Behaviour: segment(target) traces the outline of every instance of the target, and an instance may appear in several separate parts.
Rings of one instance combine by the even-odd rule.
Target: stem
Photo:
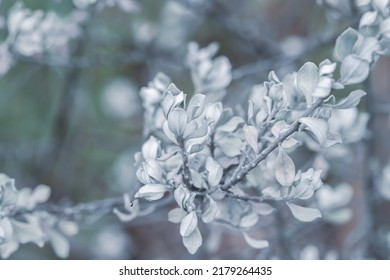
[[[236,177],[232,178],[221,187],[221,189],[226,191],[241,181],[242,181],[246,174],[254,168],[270,154],[274,149],[291,135],[299,129],[300,124],[298,119],[287,128],[267,147],[250,162],[244,166],[237,175]],[[302,115],[301,118],[310,116],[317,108],[321,106],[324,100],[323,98],[318,98],[312,103]]]
[[[186,187],[191,190],[192,188],[193,190],[192,183],[192,177],[190,172],[189,165],[188,156],[185,147],[184,140],[182,139],[180,139],[179,143],[180,145],[182,158],[183,162],[182,173],[183,181]]]

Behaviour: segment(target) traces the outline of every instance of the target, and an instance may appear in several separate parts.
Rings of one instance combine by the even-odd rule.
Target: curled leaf
[[[250,126],[246,125],[243,128],[245,138],[247,142],[255,152],[257,154],[259,153],[258,142],[258,131],[254,126]]]
[[[286,202],[287,207],[288,206],[292,213],[294,217],[303,222],[310,222],[315,220],[316,219],[321,217],[322,216],[320,211],[318,209],[314,208],[310,208],[297,205],[292,203]]]
[[[168,187],[164,185],[160,184],[148,184],[143,186],[142,186],[135,195],[135,198],[144,198],[150,201],[161,199],[164,195],[164,194],[168,189]]]
[[[292,185],[294,181],[295,175],[295,166],[293,161],[283,149],[283,148],[279,147],[279,151],[275,161],[274,170],[275,177],[279,184],[280,184],[285,187],[288,187]]]
[[[186,237],[190,235],[197,227],[198,223],[198,219],[196,214],[195,211],[193,211],[189,213],[182,219],[180,227],[180,233],[182,237]]]
[[[307,126],[307,129],[311,132],[312,132],[318,142],[321,146],[325,145],[327,141],[328,125],[326,121],[325,120],[309,117],[304,117],[299,119],[299,122]]]

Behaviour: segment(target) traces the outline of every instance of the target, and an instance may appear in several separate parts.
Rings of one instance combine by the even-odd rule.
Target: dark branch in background
[[[309,55],[313,52],[317,52],[319,48],[325,47],[329,45],[334,43],[339,34],[338,33],[332,34],[327,33],[315,38],[306,39],[305,45],[305,49],[297,55],[293,56],[289,56],[285,54],[280,54],[266,59],[262,59],[250,64],[244,65],[233,70],[232,75],[233,80],[237,80],[247,76],[258,74],[260,72],[269,71],[276,68],[286,65],[292,64]]]

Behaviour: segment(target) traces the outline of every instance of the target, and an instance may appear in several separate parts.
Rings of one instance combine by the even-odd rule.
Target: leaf
[[[251,202],[252,209],[260,215],[264,216],[269,215],[276,210],[273,207],[266,203]]]
[[[220,182],[222,178],[223,174],[223,170],[220,164],[213,159],[212,157],[208,157],[206,161],[206,165],[205,167],[208,172],[208,182],[210,187],[212,188],[218,185]]]
[[[246,125],[243,128],[245,138],[247,142],[255,152],[257,154],[259,153],[258,142],[258,131],[254,126],[250,126]]]
[[[164,195],[164,194],[168,189],[168,187],[164,185],[160,184],[146,184],[139,189],[135,195],[135,198],[144,198],[150,201],[161,199]]]
[[[166,135],[169,140],[170,140],[175,144],[179,146],[179,144],[176,137],[174,133],[171,132],[168,125],[168,121],[165,121],[162,126],[164,134]]]
[[[186,247],[190,254],[195,254],[200,246],[202,245],[202,237],[200,232],[198,228],[196,227],[195,229],[189,236],[183,237],[183,243],[185,247]]]
[[[362,39],[360,44],[356,44],[354,48],[354,52],[362,59],[366,61],[371,62],[373,59],[373,55],[376,53],[380,52],[381,48],[379,41],[374,37],[366,37],[363,41]]]
[[[187,112],[188,117],[190,120],[194,119],[198,117],[203,113],[205,106],[205,100],[206,96],[202,94],[195,94],[191,99],[186,110]]]
[[[148,139],[142,146],[142,155],[144,158],[145,159],[156,159],[157,157],[160,146],[160,141],[156,138],[153,136],[152,136],[148,138]]]
[[[258,249],[262,249],[268,247],[269,247],[269,242],[266,240],[258,240],[251,237],[245,232],[243,234],[244,238],[248,244],[249,245],[253,248]]]
[[[57,256],[63,259],[67,258],[69,254],[70,248],[69,243],[65,236],[53,230],[50,230],[49,234],[50,236],[50,241],[52,245],[54,251]]]
[[[220,131],[231,132],[235,131],[244,121],[241,117],[235,116],[234,116],[227,122],[218,128]]]
[[[312,103],[312,94],[314,91],[317,85],[319,77],[319,71],[317,67],[314,63],[310,62],[307,62],[300,68],[297,74],[297,85],[298,87],[305,96],[308,105]]]
[[[335,54],[337,60],[342,61],[349,55],[353,53],[352,52],[354,46],[358,39],[361,35],[355,30],[352,28],[348,28],[341,35],[340,34],[336,40],[335,49]]]
[[[248,228],[253,226],[258,222],[259,218],[258,214],[256,212],[252,211],[246,215],[242,217],[241,218],[239,225],[240,227],[244,228]]]
[[[209,198],[209,206],[206,210],[202,215],[202,221],[205,223],[209,223],[213,221],[214,220],[218,210],[217,204],[210,196]]]
[[[168,126],[170,131],[174,134],[179,137],[183,136],[183,134],[187,125],[187,115],[183,108],[174,108],[169,112],[168,119]]]
[[[196,214],[195,211],[192,211],[189,213],[182,219],[180,227],[180,233],[182,237],[186,237],[192,234],[197,227],[198,223],[198,219]]]
[[[316,219],[321,217],[322,216],[320,211],[318,209],[314,208],[303,207],[292,203],[286,202],[286,204],[290,209],[294,217],[299,220],[303,222],[310,222],[315,220]]]
[[[334,80],[329,76],[321,76],[317,85],[317,86],[312,95],[313,97],[326,98],[330,94]]]
[[[4,175],[3,178],[0,177],[0,206],[4,207],[12,205],[16,203],[18,198],[18,192],[16,188],[15,187],[15,180],[8,177],[9,176]],[[0,176],[3,175],[4,174],[0,174]]]
[[[317,140],[318,143],[322,146],[324,146],[327,140],[328,126],[327,122],[321,119],[318,119],[310,117],[304,117],[299,119],[299,122],[307,126],[308,130],[312,132]]]
[[[368,62],[360,58],[359,56],[353,54],[348,56],[343,60],[343,61],[341,65],[340,72],[340,78],[339,82],[345,85],[347,85],[359,83],[365,80],[368,76],[370,67]]]
[[[390,37],[390,18],[386,18],[388,19],[383,20],[380,25],[380,33],[385,37],[389,39]]]
[[[207,123],[203,123],[193,131],[186,136],[186,133],[184,133],[184,138],[187,139],[191,139],[200,138],[206,136],[208,132],[208,125]],[[187,129],[186,130],[187,132]]]
[[[366,94],[367,93],[362,90],[358,89],[353,91],[345,98],[341,100],[341,101],[334,105],[327,105],[335,109],[347,109],[355,107],[359,104],[362,97],[366,95]]]
[[[188,213],[181,208],[176,208],[169,211],[168,216],[168,220],[173,223],[180,223],[187,214]]]
[[[295,166],[293,161],[283,149],[283,148],[279,147],[279,151],[275,161],[274,170],[275,177],[279,184],[280,184],[285,187],[288,187],[292,185],[294,181],[295,175]]]

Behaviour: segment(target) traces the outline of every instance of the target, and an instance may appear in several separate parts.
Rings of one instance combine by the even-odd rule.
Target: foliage
[[[358,28],[348,27],[337,36],[332,57],[317,63],[307,61],[296,71],[279,75],[273,71],[269,72],[267,82],[251,86],[249,102],[241,107],[229,108],[224,102],[234,77],[232,64],[226,56],[216,56],[219,50],[217,42],[202,48],[195,42],[189,42],[184,62],[193,83],[194,94],[183,93],[168,75],[160,72],[140,92],[144,113],[143,143],[140,152],[135,154],[137,186],[124,194],[124,204],[115,199],[80,207],[65,207],[47,204],[51,188],[41,184],[33,190],[27,189],[16,190],[13,179],[4,174],[0,174],[0,251],[2,258],[7,258],[23,244],[32,242],[41,247],[49,240],[58,256],[66,259],[69,253],[69,245],[66,237],[77,233],[78,227],[75,217],[78,208],[88,212],[104,207],[113,212],[124,222],[131,222],[142,216],[154,215],[163,207],[168,208],[167,220],[177,225],[182,242],[190,254],[196,254],[206,239],[204,233],[212,229],[214,224],[224,224],[237,230],[249,246],[255,249],[263,249],[272,245],[272,237],[256,231],[266,219],[279,219],[287,208],[290,216],[306,224],[321,219],[336,225],[348,222],[353,217],[348,205],[352,198],[353,188],[347,183],[339,182],[332,187],[327,183],[329,166],[345,157],[350,151],[352,145],[367,137],[368,114],[358,111],[357,107],[366,94],[361,88],[379,57],[390,53],[390,5],[388,0],[353,1],[360,18]],[[72,65],[77,68],[86,67],[90,61],[74,61],[72,55],[79,54],[81,47],[78,43],[94,14],[114,5],[126,13],[140,12],[140,5],[133,1],[74,1],[74,10],[62,18],[52,12],[32,11],[19,2],[10,9],[7,20],[8,35],[0,47],[0,75],[5,75],[19,60],[40,61],[50,65]],[[320,1],[331,13],[353,13],[349,1]],[[385,199],[389,199],[388,165],[378,179],[379,192]],[[315,160],[306,165],[297,162],[297,154],[305,148],[315,154]],[[131,117],[122,102],[115,102],[110,107],[120,106],[120,116]]]

